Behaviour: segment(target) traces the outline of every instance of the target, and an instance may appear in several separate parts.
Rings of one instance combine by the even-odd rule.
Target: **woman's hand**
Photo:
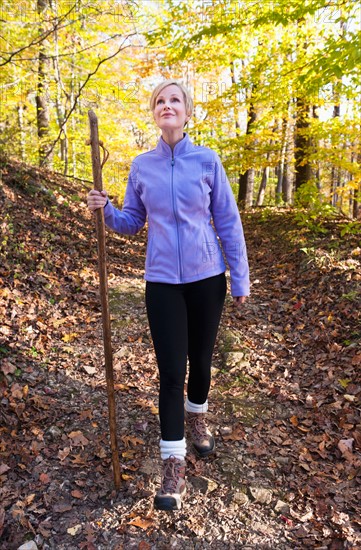
[[[94,189],[89,192],[89,193],[87,197],[87,201],[88,207],[92,212],[100,208],[104,207],[108,200],[107,192],[104,190],[100,192]]]
[[[244,304],[246,300],[246,296],[241,296],[237,297],[233,297],[233,305],[238,308],[239,308]]]

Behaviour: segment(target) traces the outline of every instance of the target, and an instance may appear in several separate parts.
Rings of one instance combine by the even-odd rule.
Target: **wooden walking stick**
[[[111,342],[111,332],[109,308],[107,272],[104,212],[104,208],[100,208],[95,211],[98,251],[98,264],[100,283],[100,289],[102,316],[104,350],[109,413],[109,422],[113,471],[115,488],[120,489],[120,468],[117,441],[116,432],[116,419],[114,385],[113,360]],[[109,154],[99,140],[97,117],[93,111],[89,109],[88,114],[90,129],[90,139],[94,188],[99,191],[102,191],[102,168],[108,158]],[[102,162],[100,159],[100,147],[102,147],[104,154]]]

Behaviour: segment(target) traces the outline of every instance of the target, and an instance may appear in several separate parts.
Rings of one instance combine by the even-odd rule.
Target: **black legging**
[[[192,403],[203,404],[207,399],[210,385],[211,360],[226,293],[226,275],[222,274],[195,282],[186,284],[146,283],[146,302],[148,318],[158,364],[160,379],[159,410],[162,439],[170,441],[182,440],[184,436],[184,387],[188,357],[189,361],[188,398]]]

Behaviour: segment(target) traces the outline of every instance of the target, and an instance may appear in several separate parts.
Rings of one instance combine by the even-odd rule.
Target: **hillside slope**
[[[252,294],[242,311],[235,312],[228,297],[214,359],[210,417],[217,439],[217,454],[205,462],[188,453],[188,494],[182,511],[172,515],[152,510],[152,494],[158,482],[157,368],[146,319],[143,272],[146,232],[131,238],[108,233],[109,279],[122,484],[120,493],[113,492],[109,445],[94,223],[85,206],[87,188],[80,183],[2,158],[0,192],[1,220],[0,428],[0,549],[14,550],[27,540],[35,540],[39,549],[118,549],[207,548],[302,549],[306,548],[355,549],[360,546],[361,493],[360,346],[360,239],[356,231],[340,238],[340,221],[329,222],[321,237],[297,226],[290,211],[255,211],[243,216],[252,276]]]

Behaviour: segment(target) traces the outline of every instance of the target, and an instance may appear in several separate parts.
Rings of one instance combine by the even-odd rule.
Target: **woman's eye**
[[[180,102],[180,99],[177,97],[171,98],[170,102]],[[159,99],[157,100],[156,101],[156,105],[158,105],[162,103],[164,103],[164,99]]]

